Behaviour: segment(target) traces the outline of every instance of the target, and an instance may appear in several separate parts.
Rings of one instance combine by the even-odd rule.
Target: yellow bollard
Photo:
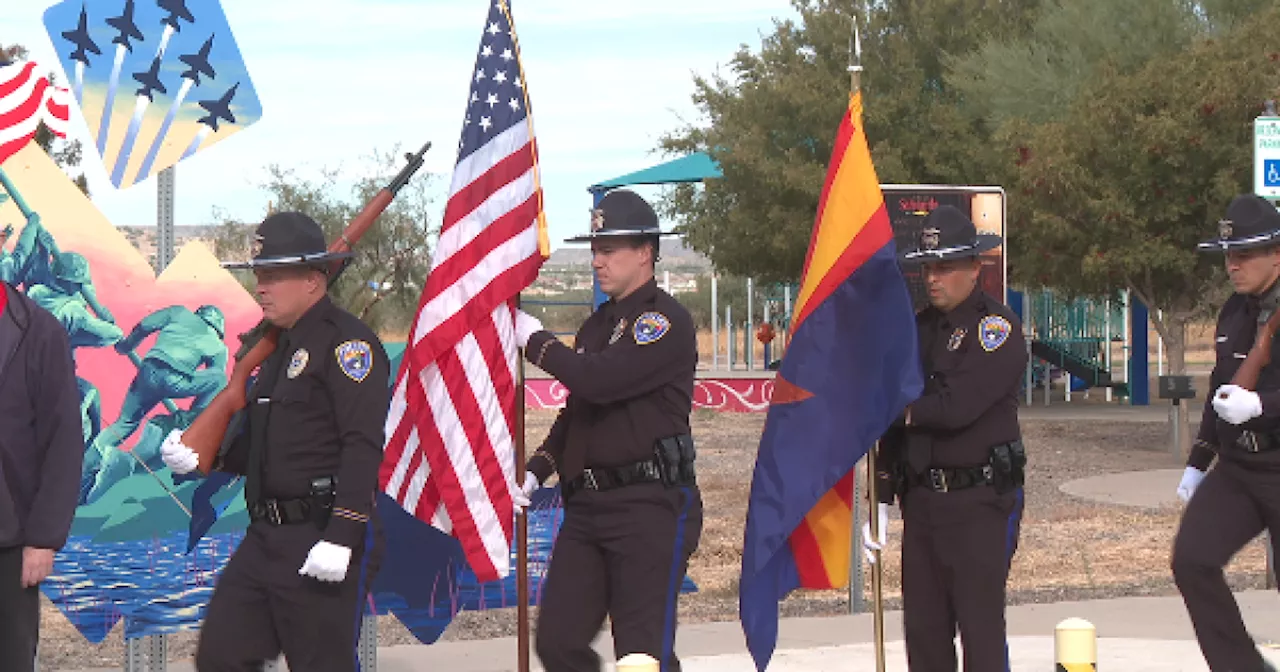
[[[1078,618],[1069,618],[1059,623],[1055,630],[1055,650],[1056,672],[1096,672],[1097,652],[1095,627],[1088,621]]]
[[[649,655],[640,653],[631,653],[618,660],[616,666],[617,672],[659,672],[659,661]]]

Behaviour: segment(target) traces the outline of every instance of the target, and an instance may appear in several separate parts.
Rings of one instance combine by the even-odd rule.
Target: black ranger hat
[[[950,205],[942,205],[930,212],[923,223],[917,248],[900,253],[900,261],[920,263],[930,261],[940,261],[975,256],[1000,246],[1002,242],[1001,236],[990,234],[978,234],[975,225],[960,209]]]
[[[1235,197],[1228,206],[1224,218],[1218,221],[1218,238],[1200,243],[1197,247],[1200,251],[1222,251],[1251,249],[1280,244],[1280,214],[1272,203],[1254,194],[1240,194]]]
[[[615,237],[676,235],[672,232],[663,232],[659,226],[657,214],[646,200],[629,190],[614,190],[606,194],[595,209],[591,210],[591,229],[590,233],[566,239],[565,242],[587,242],[596,238]]]
[[[269,215],[256,229],[251,249],[254,258],[246,262],[222,262],[223,267],[233,269],[245,269],[308,265],[319,265],[331,260],[349,258],[353,256],[351,252],[332,253],[328,251],[324,235],[319,225],[311,217],[299,212],[281,212]]]

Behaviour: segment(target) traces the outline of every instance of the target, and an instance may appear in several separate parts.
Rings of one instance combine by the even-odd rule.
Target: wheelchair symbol
[[[1264,186],[1269,187],[1280,187],[1280,158],[1273,160],[1264,160]]]

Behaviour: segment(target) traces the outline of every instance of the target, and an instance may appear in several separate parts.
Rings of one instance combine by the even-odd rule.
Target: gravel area
[[[1025,514],[1020,545],[1010,574],[1010,604],[1176,593],[1167,562],[1180,514],[1179,508],[1142,509],[1089,502],[1062,493],[1058,487],[1069,480],[1106,473],[1178,467],[1182,464],[1167,452],[1168,431],[1164,423],[1118,422],[1068,423],[1036,420],[1023,422],[1029,458]],[[681,622],[730,621],[737,620],[737,586],[743,525],[754,459],[765,415],[737,415],[698,411],[694,421],[705,510],[704,534],[689,572],[701,591],[681,597]],[[41,670],[119,666],[123,656],[119,625],[102,645],[90,645],[46,600],[42,624]],[[515,636],[515,609],[460,613],[443,637],[447,640]],[[787,598],[781,610],[784,616],[841,614],[849,610],[846,591],[804,591]],[[1239,553],[1227,570],[1234,589],[1264,587],[1265,551],[1257,540]],[[899,605],[899,545],[901,526],[895,509],[891,509],[890,544],[885,553],[883,593],[886,609]],[[392,616],[380,621],[379,640],[382,645],[417,643]],[[530,449],[542,440],[555,414],[531,411],[526,418]],[[194,653],[196,633],[169,636],[169,659],[187,659]]]

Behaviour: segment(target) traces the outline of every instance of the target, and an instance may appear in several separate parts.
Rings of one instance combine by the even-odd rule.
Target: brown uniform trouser
[[[1253,470],[1220,457],[1215,467],[1205,476],[1185,509],[1174,544],[1172,570],[1194,628],[1203,655],[1212,671],[1253,672],[1266,669],[1255,644],[1247,632],[1238,607],[1225,580],[1224,569],[1234,555],[1267,528],[1273,536],[1280,535],[1280,471]]]
[[[661,483],[647,483],[603,491],[580,491],[565,506],[565,518],[557,536],[539,607],[535,648],[546,672],[599,672],[602,662],[591,646],[607,614],[611,617],[615,655],[619,658],[631,653],[645,653],[660,661],[662,672],[679,672],[680,664],[674,653],[678,594],[686,573],[689,559],[699,544],[702,525],[702,503],[697,486],[666,489]]]
[[[1010,563],[1018,543],[1023,505],[1022,488],[998,495],[992,486],[983,485],[955,491],[938,492],[919,486],[908,489],[903,502],[902,582],[904,629],[909,669],[913,672],[956,672],[957,656],[954,641],[958,629],[962,641],[965,672],[1008,671],[1005,613],[1006,584]]]
[[[371,583],[380,547],[375,545],[377,518],[373,515],[366,534],[365,547],[353,549],[346,576],[342,582],[324,582],[298,573],[313,546],[321,537],[321,530],[311,522],[273,526],[263,520],[250,524],[241,543],[218,579],[202,625],[195,666],[199,672],[248,672],[261,670],[265,660],[274,660],[283,652],[289,670],[324,672],[352,672],[359,669],[357,654],[358,633],[363,614],[363,599]]]

